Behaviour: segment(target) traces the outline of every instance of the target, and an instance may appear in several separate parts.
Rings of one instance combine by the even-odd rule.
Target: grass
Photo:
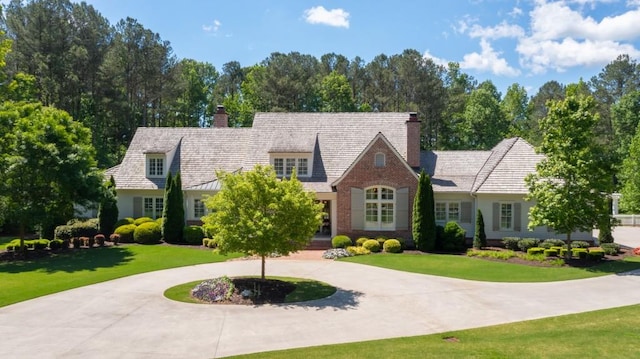
[[[5,250],[7,244],[12,241],[16,237],[6,237],[0,236],[0,250]]]
[[[544,282],[582,279],[629,271],[640,268],[640,257],[628,257],[623,260],[606,262],[587,268],[563,267],[541,267],[486,260],[459,255],[407,254],[383,254],[348,257],[339,260],[391,269],[417,273],[471,280],[498,282]]]
[[[76,250],[46,258],[22,262],[6,262],[0,263],[0,281],[2,288],[0,292],[0,307],[26,300],[74,288],[141,273],[196,264],[220,262],[240,255],[233,255],[225,256],[214,254],[209,250],[204,250],[185,247],[157,245],[153,246],[131,245]]]
[[[274,279],[289,282],[296,285],[296,289],[285,298],[285,303],[292,303],[309,301],[328,297],[336,292],[336,288],[326,283],[308,279],[285,277],[267,276],[267,279]],[[165,297],[173,300],[190,303],[202,303],[190,295],[190,290],[206,279],[195,281],[168,288],[164,293]]]
[[[421,336],[322,346],[238,356],[233,358],[410,358],[600,358],[625,358],[640,357],[640,330],[639,305],[630,306],[528,321],[460,331]]]

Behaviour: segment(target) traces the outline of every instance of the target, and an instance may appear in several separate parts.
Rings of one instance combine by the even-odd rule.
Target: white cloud
[[[470,69],[484,72],[488,71],[499,76],[507,76],[511,77],[520,75],[520,70],[517,69],[510,66],[505,59],[500,57],[501,53],[494,50],[489,42],[485,39],[481,39],[480,43],[481,47],[481,53],[474,52],[464,55],[463,60],[460,64],[461,69]]]
[[[340,27],[349,28],[349,18],[350,14],[342,9],[336,9],[328,10],[321,6],[316,6],[318,7],[313,7],[304,11],[304,15],[305,21],[311,24],[318,24],[331,26],[336,27]]]
[[[518,17],[522,15],[523,14],[523,10],[522,9],[518,7],[514,7],[511,12],[507,13],[512,17]]]
[[[469,36],[473,38],[490,39],[513,38],[518,38],[524,36],[524,31],[521,26],[509,24],[504,21],[496,26],[488,27],[483,27],[479,25],[475,24],[470,28],[469,32]]]
[[[431,54],[430,54],[429,50],[426,50],[423,54],[423,58],[427,59],[431,59],[436,65],[439,65],[447,67],[449,62],[448,60],[434,56]]]
[[[212,23],[213,24],[202,25],[203,32],[204,31],[210,33],[217,33],[220,28],[222,25],[222,24],[219,20],[215,19]]]

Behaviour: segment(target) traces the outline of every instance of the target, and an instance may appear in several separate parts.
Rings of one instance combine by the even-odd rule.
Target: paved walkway
[[[268,260],[267,275],[293,276],[318,279],[335,285],[340,290],[330,298],[299,304],[257,306],[213,305],[189,304],[171,301],[163,297],[163,291],[172,286],[190,281],[228,275],[254,275],[260,272],[260,261],[236,261],[187,267],[142,274],[67,291],[0,308],[0,358],[208,358],[279,349],[435,333],[615,307],[640,303],[640,271],[591,279],[549,283],[488,283],[414,274],[354,264],[324,260]]]

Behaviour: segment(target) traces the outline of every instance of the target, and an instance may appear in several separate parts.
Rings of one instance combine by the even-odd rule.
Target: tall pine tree
[[[434,208],[434,199],[433,190],[429,175],[423,171],[420,173],[418,186],[413,205],[413,224],[412,229],[414,242],[418,250],[423,251],[434,251],[436,242],[436,228]]]

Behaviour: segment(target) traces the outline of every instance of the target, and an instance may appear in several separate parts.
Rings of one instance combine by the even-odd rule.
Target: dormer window
[[[375,167],[385,167],[386,161],[385,154],[380,152],[375,154],[374,163]]]
[[[305,157],[297,157],[291,156],[284,155],[276,157],[272,157],[272,164],[277,176],[281,177],[290,176],[295,168],[297,176],[302,177],[307,177],[311,176],[310,169],[309,158]]]
[[[160,177],[164,177],[165,173],[165,160],[164,156],[160,155],[147,155],[147,177],[153,177],[155,178]]]

